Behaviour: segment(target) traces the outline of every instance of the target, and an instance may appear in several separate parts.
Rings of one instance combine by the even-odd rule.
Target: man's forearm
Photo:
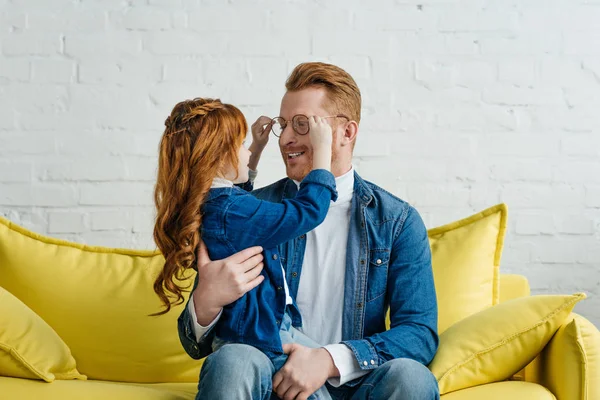
[[[222,309],[222,307],[217,306],[213,304],[208,303],[202,298],[201,294],[198,290],[194,290],[192,294],[193,299],[194,313],[197,323],[203,326],[207,326],[211,324],[219,315]]]

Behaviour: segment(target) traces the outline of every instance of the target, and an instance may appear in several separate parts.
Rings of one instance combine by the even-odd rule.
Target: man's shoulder
[[[391,193],[379,186],[369,181],[363,179],[364,184],[370,191],[373,195],[377,201],[376,206],[387,208],[390,207],[397,207],[408,208],[412,207],[408,202],[397,196]]]
[[[252,191],[252,195],[262,200],[265,200],[273,202],[281,202],[286,185],[290,181],[287,177],[268,185],[261,188],[255,189]]]

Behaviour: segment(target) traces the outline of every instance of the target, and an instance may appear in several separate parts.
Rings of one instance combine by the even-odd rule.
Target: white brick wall
[[[176,101],[195,96],[214,96],[240,106],[251,123],[260,114],[276,116],[286,76],[299,61],[319,60],[337,63],[355,76],[363,93],[365,110],[354,163],[361,174],[417,206],[430,228],[503,201],[510,206],[510,221],[502,270],[527,275],[536,293],[586,291],[591,297],[577,309],[600,326],[600,13],[600,1],[566,0],[462,0],[296,1],[132,0],[128,1],[68,0],[0,0],[0,214],[39,232],[95,245],[152,248],[152,193],[158,143],[164,119]],[[274,140],[263,158],[258,185],[267,184],[285,175]]]

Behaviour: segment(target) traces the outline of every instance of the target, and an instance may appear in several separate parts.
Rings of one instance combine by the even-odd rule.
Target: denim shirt
[[[373,369],[390,360],[398,358],[410,358],[427,366],[431,361],[438,347],[437,320],[437,304],[431,262],[431,255],[426,228],[417,211],[407,203],[373,184],[362,179],[355,172],[355,180],[346,257],[346,269],[344,293],[344,309],[342,319],[342,343],[349,347],[363,370]],[[279,253],[284,267],[292,298],[297,294],[306,243],[306,236],[299,236],[279,246]],[[185,350],[192,357],[197,359],[207,356],[211,351],[210,344],[215,330],[208,331],[197,343],[194,339],[191,318],[186,307],[179,320],[179,335]],[[292,180],[287,178],[253,192],[257,198],[273,202],[281,202],[296,196],[297,186]],[[293,312],[292,317],[294,327],[301,327],[300,313]],[[385,320],[388,310],[390,314],[391,327],[386,331]]]
[[[314,170],[308,174],[301,184],[298,194],[295,198],[275,203],[262,200],[237,187],[215,188],[210,190],[202,208],[201,236],[207,247],[211,259],[222,259],[251,246],[263,246],[264,267],[261,273],[265,279],[261,284],[234,302],[224,307],[222,314],[215,328],[216,336],[225,341],[251,345],[273,355],[283,353],[279,332],[286,306],[286,296],[284,288],[284,279],[278,246],[312,230],[322,223],[326,216],[331,202],[337,198],[334,176],[327,170]],[[296,309],[294,314],[299,315]]]

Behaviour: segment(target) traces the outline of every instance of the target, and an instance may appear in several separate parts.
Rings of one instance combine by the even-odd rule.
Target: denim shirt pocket
[[[367,289],[367,296],[366,301],[369,302],[373,301],[381,297],[386,293],[387,281],[387,276],[390,257],[390,250],[386,249],[371,249],[369,256]]]

